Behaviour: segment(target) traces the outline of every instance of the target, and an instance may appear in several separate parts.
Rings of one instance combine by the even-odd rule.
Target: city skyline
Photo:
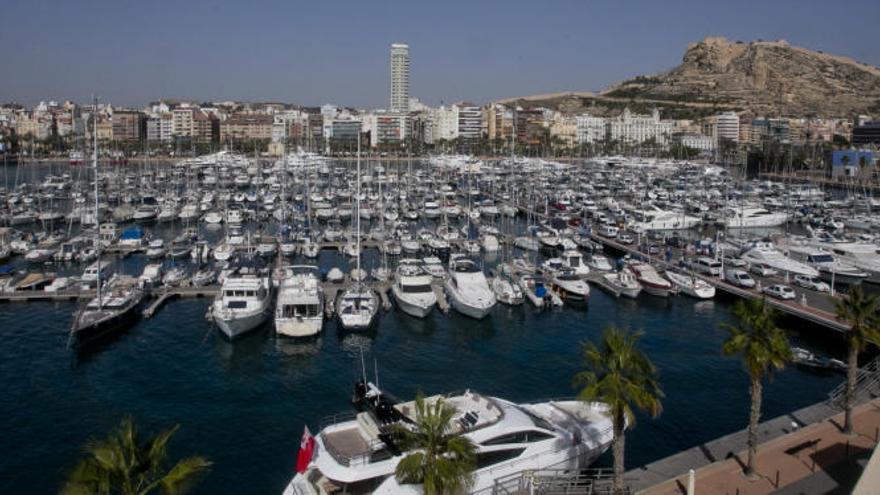
[[[880,16],[880,4],[863,0],[853,0],[831,9],[821,2],[742,2],[734,9],[714,2],[632,3],[622,6],[606,3],[560,2],[537,13],[518,3],[482,3],[468,6],[451,4],[440,9],[390,2],[353,15],[351,5],[295,7],[281,2],[260,2],[246,6],[193,2],[168,8],[113,2],[95,2],[91,9],[55,0],[15,3],[6,7],[7,18],[17,20],[0,33],[4,45],[17,47],[8,53],[1,101],[16,101],[28,105],[48,99],[86,101],[96,92],[112,104],[138,106],[161,98],[201,101],[279,101],[311,106],[329,102],[360,108],[385,108],[388,104],[388,47],[395,42],[407,43],[417,62],[410,75],[410,94],[432,105],[457,101],[485,102],[506,97],[556,92],[598,90],[631,76],[661,72],[679,63],[688,43],[716,34],[733,40],[784,39],[797,46],[843,55],[876,66],[880,56],[874,49],[880,37],[870,24]]]

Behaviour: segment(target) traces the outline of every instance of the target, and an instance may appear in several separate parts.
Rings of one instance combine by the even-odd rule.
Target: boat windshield
[[[432,287],[428,284],[421,284],[417,285],[401,285],[402,293],[427,293],[432,292]]]
[[[814,255],[810,255],[810,261],[814,263],[829,263],[834,262],[833,256],[829,254],[816,254]]]

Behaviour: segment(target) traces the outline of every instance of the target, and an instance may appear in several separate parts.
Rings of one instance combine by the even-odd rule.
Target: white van
[[[715,277],[720,277],[721,275],[722,264],[718,261],[714,259],[706,257],[699,257],[691,263],[693,271]]]

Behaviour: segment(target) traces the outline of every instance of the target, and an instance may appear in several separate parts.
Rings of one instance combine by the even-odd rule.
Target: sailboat
[[[356,280],[352,286],[344,291],[337,301],[337,313],[340,323],[345,330],[364,330],[370,327],[375,321],[379,305],[378,297],[374,291],[364,284],[362,280]],[[356,241],[357,245],[356,264],[356,270],[361,273],[361,251],[360,247],[361,239],[361,216],[360,212],[361,194],[361,163],[360,134],[358,132],[357,152],[356,216]]]
[[[79,308],[73,319],[70,330],[70,339],[80,344],[120,328],[137,317],[137,309],[145,295],[136,278],[127,276],[113,275],[106,284],[102,284],[102,269],[97,269],[96,274],[96,297]],[[98,154],[97,141],[97,118],[93,118],[95,122],[93,160],[96,228],[95,247],[99,268],[101,255],[100,230],[96,227],[99,222]],[[95,115],[98,107],[96,98],[94,103]]]

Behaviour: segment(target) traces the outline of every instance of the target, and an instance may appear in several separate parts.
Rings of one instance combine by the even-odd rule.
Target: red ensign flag
[[[305,472],[312,458],[315,446],[315,439],[311,434],[307,426],[306,426],[302,437],[299,451],[297,461],[296,469],[299,474]]]

